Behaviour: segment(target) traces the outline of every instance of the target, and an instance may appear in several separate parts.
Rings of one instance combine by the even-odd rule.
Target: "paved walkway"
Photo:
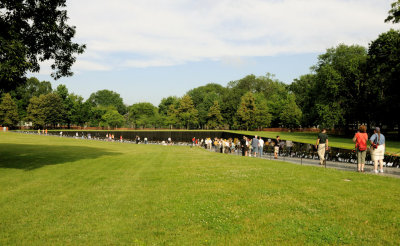
[[[279,156],[278,159],[274,159],[272,153],[267,153],[260,158],[275,161],[283,161],[292,163],[300,165],[315,166],[319,166],[322,168],[332,168],[345,171],[349,171],[356,172],[357,170],[357,164],[355,163],[340,162],[326,161],[326,165],[320,165],[318,159],[299,158],[295,157]],[[400,178],[400,168],[392,167],[384,167],[384,173],[375,174],[373,171],[373,165],[367,164],[364,169],[366,175],[367,174],[383,176],[388,176],[398,178]],[[235,155],[238,155],[238,153],[231,153]],[[253,157],[246,157],[249,158],[255,158]]]

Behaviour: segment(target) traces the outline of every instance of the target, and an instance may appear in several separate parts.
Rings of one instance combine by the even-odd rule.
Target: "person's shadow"
[[[55,165],[85,159],[93,159],[107,155],[116,155],[116,152],[111,152],[106,149],[90,147],[76,146],[61,146],[41,145],[19,144],[10,144],[2,143],[0,146],[0,168],[9,168],[31,170],[39,168],[48,165]]]

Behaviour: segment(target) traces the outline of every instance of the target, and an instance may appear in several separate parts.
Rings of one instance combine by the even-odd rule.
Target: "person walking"
[[[371,147],[372,152],[371,155],[374,162],[374,173],[378,173],[378,162],[380,166],[380,168],[379,172],[382,173],[384,172],[383,167],[383,162],[385,150],[385,136],[380,132],[380,128],[376,127],[374,130],[374,134],[371,136],[370,141],[372,148]]]
[[[254,157],[257,157],[258,149],[259,141],[257,137],[257,136],[256,134],[252,140],[252,150],[253,150],[252,152]]]
[[[318,135],[317,141],[315,146],[317,150],[320,161],[320,165],[324,165],[323,164],[325,160],[325,151],[328,150],[328,136],[326,133],[326,129],[322,129],[322,130]]]
[[[368,135],[366,132],[366,126],[362,124],[359,128],[359,131],[355,134],[353,138],[353,142],[356,144],[355,147],[357,155],[357,171],[360,172],[364,172],[365,161],[366,157],[367,147]]]

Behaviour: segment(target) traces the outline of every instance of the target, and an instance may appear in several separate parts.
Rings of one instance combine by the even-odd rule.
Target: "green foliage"
[[[120,113],[116,110],[107,110],[107,112],[101,116],[102,121],[100,122],[100,126],[105,127],[109,127],[114,128],[121,127],[124,123],[125,120],[123,116],[119,114]]]
[[[378,124],[385,124],[391,126],[395,124],[400,127],[400,118],[398,113],[400,110],[399,89],[400,79],[400,31],[391,29],[389,32],[383,33],[375,40],[370,44],[368,52],[368,71],[369,75],[368,86],[370,89],[368,97],[369,102],[368,106],[372,111],[374,115],[370,115],[371,121],[375,121]]]
[[[215,100],[212,106],[209,108],[207,116],[207,125],[209,129],[219,129],[223,127],[223,118],[221,114],[219,103],[217,100]]]
[[[297,105],[295,101],[295,96],[291,94],[289,94],[287,98],[287,100],[280,115],[281,124],[283,127],[290,128],[296,128],[300,126],[302,117],[302,112],[300,108]]]
[[[240,126],[247,130],[252,129],[254,129],[256,125],[256,113],[257,111],[254,96],[252,92],[247,92],[246,94],[242,96],[240,104],[238,109],[237,112],[239,122],[238,122]]]
[[[2,97],[1,99],[0,110],[0,125],[13,128],[11,127],[16,127],[18,123],[19,120],[18,109],[16,104],[9,93],[5,93]]]
[[[83,102],[83,97],[82,97],[72,93],[68,95],[68,99],[72,102],[72,107],[70,110],[70,121],[71,123],[76,125],[83,126],[89,121],[91,113],[91,108],[88,102]]]
[[[265,97],[263,93],[257,93],[253,96],[255,96],[256,114],[255,112],[255,123],[257,128],[260,129],[267,127],[269,127],[272,120],[272,116],[269,111],[268,102]]]
[[[74,54],[82,54],[86,46],[71,42],[75,32],[75,27],[67,25],[67,14],[65,0],[41,1],[15,0],[3,0],[0,3],[1,12],[0,17],[0,77],[1,82],[0,91],[9,91],[26,82],[25,75],[27,71],[33,72],[37,72],[41,69],[39,63],[48,60],[54,61],[51,67],[54,71],[51,75],[56,79],[66,76],[72,76],[71,67],[75,60]]]
[[[36,77],[32,77],[27,80],[27,82],[19,86],[14,90],[10,92],[13,98],[15,97],[18,108],[18,113],[20,118],[22,119],[26,118],[27,114],[27,108],[29,104],[30,99],[34,96],[38,97],[43,94],[47,94],[52,92],[52,87],[50,82],[46,81],[39,81]]]
[[[188,129],[197,125],[198,123],[198,111],[194,106],[193,102],[190,96],[189,95],[185,95],[180,99],[178,109],[177,107],[176,113],[179,125],[184,126]]]
[[[340,43],[336,48],[329,48],[327,52],[319,56],[319,60],[315,70],[316,74],[315,89],[318,93],[315,98],[316,112],[318,119],[315,125],[330,125],[334,122],[336,127],[344,126],[356,120],[363,108],[365,85],[365,73],[367,53],[365,48],[357,45],[348,46]],[[341,120],[337,119],[333,121],[321,121],[321,120],[339,116],[339,114],[343,114]],[[323,115],[329,112],[328,106],[333,108],[329,111],[334,111],[328,116]]]
[[[154,104],[143,102],[145,103],[138,103],[134,104],[128,108],[128,119],[132,126],[137,127],[144,127],[155,126],[159,124],[159,121],[158,108],[153,105]]]
[[[400,23],[400,0],[396,0],[398,1],[392,3],[391,6],[391,8],[388,13],[388,17],[385,20],[385,22]]]
[[[41,102],[39,98],[40,97],[34,96],[29,100],[29,104],[27,110],[27,115],[26,119],[27,121],[31,121],[34,128],[40,128],[44,127],[45,123],[45,116],[43,111],[41,107]]]
[[[104,89],[106,90],[100,90],[96,92],[91,94],[87,101],[94,107],[101,106],[106,107],[111,106],[118,110],[118,111],[121,115],[125,114],[127,110],[125,104],[124,106],[123,100],[119,94],[115,92],[108,90]]]
[[[48,93],[50,94],[43,95],[43,94],[38,97],[35,96],[30,99],[30,103],[28,107],[28,113],[27,120],[31,120],[35,128],[46,127],[50,126],[55,128],[59,124],[63,122],[63,104],[62,100],[58,94],[54,93]]]

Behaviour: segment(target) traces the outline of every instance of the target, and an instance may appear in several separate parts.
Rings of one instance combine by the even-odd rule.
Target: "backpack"
[[[366,138],[363,139],[364,135],[365,134],[358,133],[358,137],[361,139],[358,140],[358,138],[357,138],[358,142],[357,140],[357,148],[359,151],[365,151],[367,148],[367,141],[368,137],[365,133],[366,137]],[[361,141],[363,140],[365,139],[365,141]]]

